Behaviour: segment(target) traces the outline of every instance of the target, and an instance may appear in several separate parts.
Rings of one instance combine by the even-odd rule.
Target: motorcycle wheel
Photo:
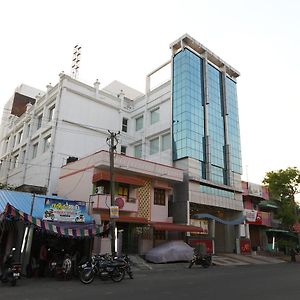
[[[120,282],[124,279],[125,273],[124,269],[116,268],[115,268],[111,276],[111,279],[115,282]]]
[[[208,268],[210,266],[210,262],[205,260],[202,264],[203,268]]]
[[[16,282],[17,280],[16,279],[12,279],[11,284],[11,286],[16,286]]]
[[[92,283],[95,277],[95,275],[93,271],[91,270],[82,270],[81,272],[80,270],[79,277],[80,281],[85,284],[89,284]]]
[[[191,268],[194,264],[194,260],[191,260],[189,264],[188,268]]]
[[[62,270],[64,277],[65,280],[69,279],[71,276],[72,267],[72,263],[71,259],[67,257],[67,258],[64,259],[62,266]]]
[[[127,272],[128,276],[129,274],[130,279],[134,279],[133,274],[134,273],[130,270],[128,271]]]

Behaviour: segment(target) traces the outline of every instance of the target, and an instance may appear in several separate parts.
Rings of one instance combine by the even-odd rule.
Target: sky
[[[184,34],[187,33],[239,71],[241,75],[238,79],[238,93],[243,169],[243,179],[255,183],[261,183],[266,172],[292,166],[300,167],[300,140],[298,120],[300,116],[299,81],[300,59],[300,1],[296,0],[184,0],[165,0],[161,1],[123,0],[96,1],[92,0],[79,1],[53,0],[11,0],[0,3],[0,111],[17,86],[23,83],[45,91],[47,83],[57,84],[60,71],[70,74],[73,48],[76,44],[82,45],[82,53],[78,79],[90,85],[98,78],[102,88],[114,80],[120,81],[142,92],[145,92],[145,76],[172,57],[169,45]]]

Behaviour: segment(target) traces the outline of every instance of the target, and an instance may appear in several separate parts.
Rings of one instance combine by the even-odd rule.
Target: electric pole
[[[111,203],[111,207],[115,207],[115,191],[114,172],[114,153],[116,149],[116,147],[118,143],[117,134],[119,134],[119,132],[115,133],[109,130],[108,131],[110,135],[111,136],[106,139],[107,143],[109,147],[110,159],[110,189]],[[110,214],[110,221],[111,241],[111,251],[112,255],[116,254],[115,244],[116,236],[115,232],[116,224],[115,218],[112,217],[112,214]]]

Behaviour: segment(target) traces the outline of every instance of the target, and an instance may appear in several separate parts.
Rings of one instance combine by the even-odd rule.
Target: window
[[[121,153],[122,155],[126,155],[126,153],[127,147],[125,146],[121,146]]]
[[[127,132],[128,128],[128,119],[124,118],[123,117],[122,124],[122,130],[123,132]]]
[[[143,116],[141,116],[135,119],[135,127],[136,131],[138,131],[142,129],[143,127]]]
[[[44,138],[44,147],[43,152],[45,152],[49,150],[51,142],[51,136],[48,136]]]
[[[162,145],[161,150],[164,151],[168,149],[170,149],[171,141],[171,135],[169,134],[165,134],[167,135],[163,135],[162,138]]]
[[[128,199],[129,195],[129,185],[124,184],[120,184],[119,182],[116,192],[117,192],[117,195],[127,197]]]
[[[38,116],[37,123],[37,131],[40,127],[41,129],[42,124],[42,120],[43,116],[42,114]]]
[[[136,145],[134,148],[134,156],[137,158],[141,158],[142,156],[142,144],[138,144],[140,145]]]
[[[49,108],[48,120],[49,122],[53,120],[55,108],[55,106],[51,106],[53,107]]]
[[[22,129],[19,133],[18,143],[21,143],[22,141],[23,134],[23,130]]]
[[[15,155],[12,160],[12,168],[17,168],[18,167],[19,159],[19,155]]]
[[[152,111],[151,111],[150,115],[151,113],[150,119],[151,125],[158,122],[159,120],[160,115],[159,114],[159,108],[156,109]]]
[[[33,159],[37,156],[38,144],[39,143],[35,143],[34,145],[33,143],[32,150],[32,159]]]
[[[21,154],[21,163],[24,164],[25,162],[25,160],[26,150],[23,150]]]
[[[12,148],[14,148],[16,144],[16,135],[14,135],[12,139]]]
[[[30,132],[30,124],[27,124],[26,133],[26,137],[28,137]]]
[[[150,155],[151,155],[155,154],[159,152],[159,138],[154,138],[156,139],[150,140]]]
[[[156,189],[155,187],[154,192],[154,204],[156,205],[160,205],[165,206],[165,190],[161,189]]]

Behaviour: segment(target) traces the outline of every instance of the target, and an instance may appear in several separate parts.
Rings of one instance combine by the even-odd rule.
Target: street
[[[54,279],[45,278],[41,279],[23,279],[18,282],[16,287],[5,285],[0,286],[0,299],[20,299],[25,300],[46,299],[44,300],[57,299],[71,300],[80,299],[140,299],[146,300],[155,299],[171,299],[173,300],[190,298],[197,299],[241,299],[245,300],[250,299],[298,299],[300,294],[300,264],[285,263],[281,264],[255,265],[232,267],[224,267],[214,266],[208,269],[204,269],[198,266],[188,269],[186,264],[172,264],[156,266],[152,271],[136,271],[134,280],[130,280],[127,276],[121,283],[114,283],[111,281],[102,281],[97,278],[91,285],[84,285],[77,278],[70,281],[58,281]]]

